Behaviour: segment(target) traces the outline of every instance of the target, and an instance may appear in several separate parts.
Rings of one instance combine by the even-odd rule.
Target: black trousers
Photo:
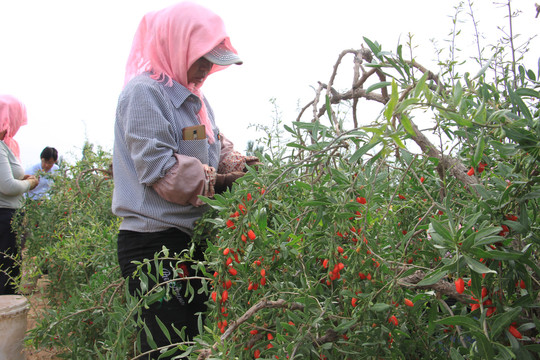
[[[149,329],[153,339],[158,347],[171,344],[155,319],[156,315],[165,324],[170,334],[172,343],[183,341],[174,331],[172,326],[179,330],[185,327],[187,338],[192,340],[198,333],[198,312],[206,312],[206,294],[196,294],[193,300],[189,303],[189,297],[185,298],[186,281],[179,280],[174,283],[172,287],[173,296],[169,301],[164,300],[153,303],[149,308],[142,308],[141,318]],[[131,262],[154,258],[154,254],[162,250],[163,245],[170,250],[170,256],[190,247],[191,239],[189,235],[177,229],[170,229],[165,231],[150,233],[143,233],[120,230],[118,237],[118,258],[123,277],[129,278],[129,291],[132,296],[138,297],[141,288],[139,277],[133,278],[132,276],[137,266]],[[173,267],[179,265],[175,262],[165,261],[163,265],[163,276],[158,276],[160,282],[172,279]],[[141,349],[143,353],[152,349],[143,330],[139,329],[141,341]],[[180,265],[189,276],[195,276],[194,271],[188,262]],[[201,286],[201,280],[190,280],[189,284],[197,291]],[[199,249],[193,257],[197,260],[204,260],[203,252]],[[156,352],[146,359],[157,359],[160,352]],[[149,279],[150,283],[148,289],[152,288],[155,284]],[[152,273],[156,275],[156,268],[152,265]]]
[[[17,287],[14,281],[20,274],[20,267],[19,262],[14,260],[18,254],[18,250],[16,242],[16,235],[12,228],[12,222],[16,209],[0,208],[0,295],[11,295],[17,293]]]

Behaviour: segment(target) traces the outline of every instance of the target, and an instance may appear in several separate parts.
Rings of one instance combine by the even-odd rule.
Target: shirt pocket
[[[180,140],[179,149],[179,154],[197,158],[201,163],[209,165],[208,147],[207,139],[203,139],[199,140]]]

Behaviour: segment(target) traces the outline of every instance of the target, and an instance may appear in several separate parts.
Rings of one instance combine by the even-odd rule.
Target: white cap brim
[[[243,63],[239,56],[230,50],[222,43],[203,56],[206,59],[214,64],[222,66],[226,66],[230,65],[235,64],[239,65]]]

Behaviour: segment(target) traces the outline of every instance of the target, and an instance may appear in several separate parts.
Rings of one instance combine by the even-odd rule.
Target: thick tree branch
[[[363,60],[371,62],[373,57],[369,50],[363,48],[359,50],[344,50],[339,56],[334,68],[328,85],[319,82],[319,88],[314,101],[310,102],[314,109],[314,120],[324,115],[327,110],[326,104],[321,105],[317,113],[318,100],[324,90],[326,90],[326,95],[329,96],[330,104],[338,104],[344,101],[353,100],[353,119],[355,127],[358,127],[357,110],[358,100],[362,98],[385,104],[389,101],[389,97],[386,87],[382,87],[380,93],[371,92],[367,93],[363,86],[371,76],[377,75],[380,82],[386,81],[386,75],[378,68],[371,68],[366,72],[361,65]],[[413,121],[409,120],[415,134],[410,137],[421,149],[424,153],[431,157],[439,159],[438,171],[442,175],[447,172],[468,187],[478,183],[478,179],[474,176],[467,175],[468,168],[458,159],[444,154],[421,132]],[[354,63],[354,74],[353,85],[351,89],[345,92],[338,92],[332,86],[343,57],[348,54],[355,54]],[[439,77],[420,64],[413,60],[411,61],[404,61],[409,65],[428,75],[428,80],[432,80],[438,85],[441,83]],[[341,132],[337,128],[338,124],[336,119],[331,119],[332,125],[338,133]],[[303,108],[297,119],[298,121],[304,112],[309,105]],[[405,92],[413,90],[410,86]],[[405,93],[403,93],[401,100],[405,97]],[[360,77],[360,69],[362,73]]]
[[[454,284],[443,279],[440,280],[434,284],[421,286],[417,285],[420,281],[424,279],[425,273],[418,269],[415,273],[409,276],[402,278],[398,280],[398,284],[403,287],[418,289],[430,289],[442,294],[449,296],[464,304],[469,304],[472,302],[470,297],[460,294],[456,290]]]

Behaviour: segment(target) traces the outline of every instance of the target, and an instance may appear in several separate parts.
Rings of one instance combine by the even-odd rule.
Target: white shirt
[[[46,173],[42,171],[41,162],[30,167],[26,170],[26,174],[31,175],[35,175],[39,177],[39,183],[37,187],[27,193],[28,197],[34,200],[38,200],[48,196],[48,192],[50,189],[50,187],[54,181],[49,177],[52,175],[58,170],[58,167],[55,163],[52,168]]]

